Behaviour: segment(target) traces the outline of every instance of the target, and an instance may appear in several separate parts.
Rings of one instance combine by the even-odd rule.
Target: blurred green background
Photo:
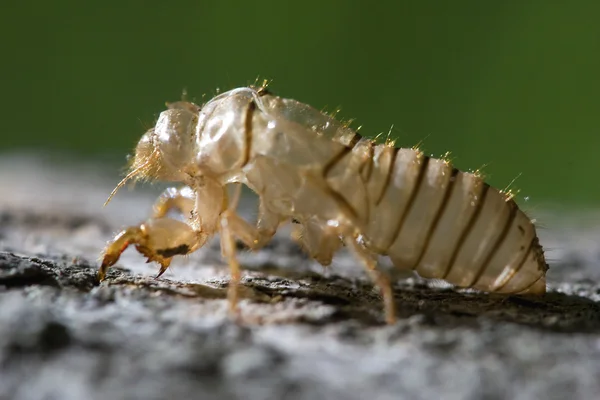
[[[178,100],[184,87],[195,98],[254,82],[257,76],[273,79],[271,90],[282,96],[295,98],[321,108],[342,106],[341,117],[356,119],[366,137],[390,130],[401,146],[412,146],[421,141],[427,153],[440,155],[450,150],[455,163],[461,170],[483,167],[491,184],[503,188],[522,173],[514,185],[531,205],[553,202],[592,206],[600,204],[599,166],[600,132],[600,1],[591,1],[317,1],[288,2],[278,1],[147,1],[87,2],[71,1],[4,1],[1,21],[3,40],[1,109],[3,114],[0,149],[3,153],[32,150],[84,157],[113,156],[122,162],[146,127],[151,126],[166,101]]]

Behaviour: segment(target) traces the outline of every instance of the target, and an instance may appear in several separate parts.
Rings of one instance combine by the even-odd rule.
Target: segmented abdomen
[[[316,213],[325,221],[339,219],[353,230],[361,233],[368,248],[376,253],[389,256],[397,267],[413,269],[423,277],[442,279],[461,287],[471,287],[486,291],[504,293],[544,293],[547,265],[533,224],[510,197],[485,183],[478,175],[457,170],[448,161],[427,157],[420,150],[376,145],[333,118],[297,101],[267,95],[261,98],[260,113],[254,113],[255,107],[248,107],[246,130],[246,161],[252,159],[249,149],[279,161],[279,165],[261,169],[262,176],[271,175],[268,187],[279,188],[283,191],[270,197],[281,198],[283,192],[294,194],[289,211],[305,217]],[[314,185],[314,179],[301,175],[321,172],[326,186]],[[294,168],[283,171],[288,164]],[[281,179],[275,179],[281,169]],[[262,135],[251,135],[253,130]]]
[[[512,198],[487,184],[476,174],[458,171],[448,161],[428,157],[418,150],[392,147],[385,145],[374,145],[368,140],[353,140],[352,156],[330,168],[337,170],[337,174],[327,172],[335,178],[328,178],[333,187],[347,199],[363,222],[363,234],[368,247],[379,254],[388,255],[396,267],[414,269],[421,277],[442,279],[461,287],[470,287],[486,291],[504,293],[544,293],[547,265],[532,222],[518,207]],[[357,171],[365,191],[359,189],[355,179],[348,179],[355,184],[344,185],[339,178],[344,170]],[[342,152],[334,161],[346,156]]]

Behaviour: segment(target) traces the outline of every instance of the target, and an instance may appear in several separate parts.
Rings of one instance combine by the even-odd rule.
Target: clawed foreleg
[[[103,259],[98,275],[99,279],[103,280],[109,267],[115,264],[124,250],[131,245],[135,245],[136,249],[147,258],[148,262],[157,261],[161,266],[157,277],[161,276],[168,268],[173,256],[188,254],[202,246],[207,237],[184,222],[168,218],[160,218],[158,219],[151,219],[138,226],[131,226],[120,232],[105,248]]]

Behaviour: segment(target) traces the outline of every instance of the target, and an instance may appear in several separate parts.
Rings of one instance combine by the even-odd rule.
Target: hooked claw
[[[155,279],[158,279],[168,268],[171,262],[171,261],[170,257],[169,259],[164,259],[161,261],[158,262],[161,264],[161,267],[158,274],[155,277]]]
[[[107,254],[104,257],[97,275],[100,282],[104,281],[106,277],[106,273],[109,267],[115,264],[119,257],[120,256],[114,256]]]
[[[122,231],[116,236],[112,242],[108,244],[104,252],[104,256],[98,273],[98,278],[101,282],[106,278],[106,274],[109,268],[116,263],[125,249],[133,242],[139,242],[143,237],[143,231],[138,227],[131,227]]]

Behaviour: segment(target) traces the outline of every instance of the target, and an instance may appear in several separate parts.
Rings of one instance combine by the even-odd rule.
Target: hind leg
[[[318,261],[325,266],[330,264],[334,253],[340,248],[343,242],[351,250],[355,257],[359,260],[371,279],[380,289],[384,304],[385,319],[388,324],[393,324],[396,320],[396,315],[394,299],[391,283],[388,275],[378,269],[376,255],[359,243],[354,235],[345,235],[343,241],[340,239],[339,232],[334,228],[322,227],[322,224],[312,223],[309,221],[296,228],[295,234],[300,237],[297,238],[310,256]]]
[[[359,260],[373,281],[379,288],[383,298],[386,323],[390,324],[394,324],[396,320],[396,315],[394,297],[390,280],[388,276],[377,268],[377,264],[376,255],[367,250],[363,245],[358,243],[355,237],[351,236],[347,236],[343,239],[345,243]]]

